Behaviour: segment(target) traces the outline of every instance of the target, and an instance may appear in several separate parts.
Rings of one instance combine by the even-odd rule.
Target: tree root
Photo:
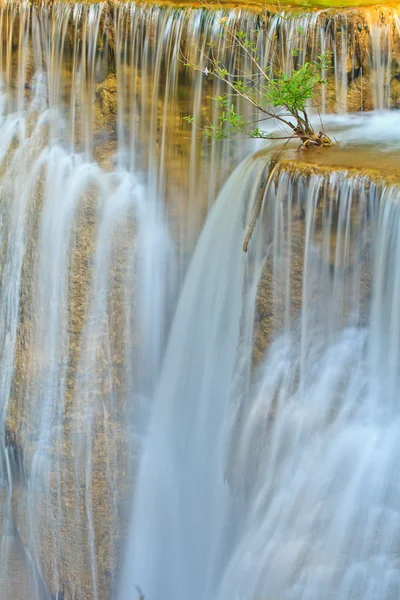
[[[273,156],[269,164],[269,172],[266,185],[260,189],[259,195],[253,211],[252,216],[243,245],[243,252],[247,252],[249,243],[256,225],[257,220],[259,216],[267,188],[268,188],[282,152],[279,152]],[[300,150],[306,150],[310,148],[325,147],[329,147],[333,145],[332,141],[326,134],[321,131],[317,134],[312,131],[305,132],[298,129],[294,131],[301,141]]]
[[[298,132],[296,132],[301,141],[301,149],[305,150],[309,148],[324,147],[329,147],[333,145],[332,140],[324,133],[320,130],[319,134],[315,134],[314,132],[305,134]]]
[[[268,188],[270,184],[276,168],[278,164],[281,153],[280,152],[272,158],[269,165],[269,170],[267,180],[265,186],[261,187],[252,215],[247,231],[243,245],[243,252],[247,253],[249,243],[255,228],[256,223],[260,213],[265,195]]]

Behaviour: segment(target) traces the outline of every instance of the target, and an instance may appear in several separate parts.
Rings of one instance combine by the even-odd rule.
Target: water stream
[[[398,598],[400,593],[398,519],[397,437],[399,430],[396,399],[399,380],[397,341],[399,336],[397,259],[399,248],[399,188],[378,189],[361,180],[333,174],[329,180],[314,175],[304,184],[283,173],[267,191],[261,223],[247,261],[237,253],[237,240],[243,238],[247,198],[255,198],[266,162],[264,156],[242,165],[223,190],[200,238],[178,305],[161,376],[139,480],[122,598],[133,597],[134,583],[139,581],[150,598],[259,598]],[[259,281],[264,283],[264,303],[271,308],[260,330],[274,340],[255,374],[251,367],[253,337],[245,334],[253,321]],[[201,282],[214,281],[213,272],[226,274],[209,287]],[[191,333],[191,351],[186,346],[188,329]],[[232,186],[236,191],[236,204],[232,206]]]
[[[146,600],[316,599],[392,600],[400,598],[397,456],[400,316],[398,258],[399,251],[399,86],[400,19],[396,8],[259,15],[245,10],[178,9],[128,3],[20,3],[4,0],[0,10],[0,600],[134,600],[142,590]],[[250,71],[251,65],[221,39],[219,22],[222,17],[255,38],[267,69],[279,58],[286,71],[328,49],[332,51],[332,67],[320,99],[321,113],[340,144],[326,159],[313,155],[322,169],[296,168],[292,159],[268,171],[272,148],[253,143],[204,144],[182,117],[217,120],[219,112],[210,98],[225,93],[221,83],[184,65],[186,59],[206,66],[209,43],[218,44],[230,71]],[[247,253],[241,247],[260,194],[265,198]],[[303,33],[299,55],[293,52],[299,27]],[[244,103],[237,108],[252,117]]]

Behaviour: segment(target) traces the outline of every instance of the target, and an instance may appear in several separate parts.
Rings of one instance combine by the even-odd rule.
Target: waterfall
[[[400,592],[396,561],[398,539],[396,534],[398,482],[395,473],[398,427],[396,390],[399,370],[397,346],[398,334],[397,264],[399,243],[399,188],[365,189],[362,181],[344,182],[334,177],[331,200],[323,196],[320,216],[318,194],[326,184],[310,179],[305,214],[305,235],[301,313],[274,340],[259,371],[256,387],[249,400],[235,442],[237,463],[231,481],[242,481],[251,464],[256,464],[245,490],[236,489],[243,503],[235,550],[221,581],[216,597],[227,598],[240,589],[244,597],[256,597],[262,593],[285,598],[396,598]],[[334,252],[328,247],[331,237],[333,232],[337,240]],[[362,273],[371,259],[370,272]]]
[[[399,597],[400,582],[395,559],[399,550],[396,464],[399,427],[396,399],[399,380],[398,317],[399,187],[380,187],[363,178],[337,171],[328,178],[315,175],[304,177],[283,167],[264,192],[263,211],[247,257],[239,252],[247,221],[266,175],[264,154],[241,165],[221,192],[198,243],[178,305],[159,382],[140,473],[121,599],[134,598],[137,584],[149,599],[217,599],[270,597],[316,599],[323,597],[369,599]],[[263,359],[254,355],[253,347],[263,347]]]
[[[150,598],[168,598],[201,597],[200,593],[213,578],[213,562],[209,560],[219,526],[224,517],[223,511],[227,492],[222,464],[214,471],[211,464],[219,462],[221,456],[221,425],[226,417],[230,389],[234,372],[236,351],[240,333],[239,322],[241,313],[244,261],[240,243],[245,213],[243,202],[231,202],[233,192],[256,194],[265,165],[262,161],[257,170],[250,165],[234,174],[222,191],[200,239],[181,294],[155,396],[153,413],[139,479],[132,533],[122,597],[134,597],[134,583],[138,583]],[[132,552],[135,560],[133,569],[130,563]],[[161,529],[164,533],[161,542],[159,536]]]
[[[211,46],[217,48],[231,73],[253,74],[251,62],[221,37],[221,18],[256,42],[265,70],[279,66],[287,73],[322,52],[333,53],[319,104],[323,116],[355,159],[349,139],[380,141],[389,122],[384,156],[395,156],[399,108],[400,16],[396,8],[303,11],[185,8],[119,2],[1,1],[0,10],[0,600],[131,600],[142,590],[148,600],[197,600],[270,597],[317,599],[323,597],[377,599],[398,597],[395,451],[399,320],[397,304],[398,179],[392,174],[328,166],[283,159],[271,169],[272,146],[260,148],[252,142],[206,144],[182,118],[191,114],[198,123],[218,123],[219,109],[211,99],[227,92],[223,83],[205,74]],[[264,201],[246,254],[241,247],[261,194]],[[236,108],[250,120],[254,115],[240,99]],[[184,65],[188,60],[205,68],[196,72]]]
[[[321,88],[320,111],[324,113],[394,108],[399,106],[398,76],[399,14],[395,8],[351,9],[336,13],[330,9],[313,12],[286,13],[279,11],[259,14],[243,10],[180,9],[130,3],[115,4],[107,3],[88,4],[57,2],[52,10],[46,3],[31,7],[24,3],[2,2],[0,23],[3,34],[0,55],[4,84],[13,97],[12,106],[22,110],[33,73],[40,71],[49,77],[48,101],[53,110],[63,110],[62,133],[78,151],[92,152],[97,161],[108,163],[113,152],[118,164],[130,170],[144,171],[151,191],[166,203],[183,251],[191,250],[204,222],[205,215],[227,175],[250,150],[247,143],[205,146],[181,118],[191,114],[200,125],[211,116],[213,124],[217,121],[219,110],[209,98],[225,94],[224,84],[185,67],[186,60],[206,66],[210,44],[217,49],[229,71],[253,74],[250,61],[228,47],[220,35],[219,20],[226,17],[231,28],[243,30],[256,44],[265,68],[278,67],[288,72],[306,60],[314,60],[320,52],[332,52],[332,67],[326,74],[328,85]],[[237,110],[251,119],[253,115],[241,100]]]
[[[93,98],[98,65],[97,46],[103,6],[70,6],[63,4],[56,7],[57,14],[24,12],[20,25],[22,31],[31,26],[31,37],[19,37],[19,58],[22,65],[28,65],[33,44],[36,53],[25,104],[20,106],[19,92],[26,74],[18,74],[16,92],[10,76],[4,85],[0,123],[2,168],[0,197],[2,221],[1,258],[1,343],[2,487],[2,537],[15,539],[11,513],[23,544],[9,543],[1,560],[1,597],[30,597],[30,589],[38,600],[53,594],[72,598],[83,592],[99,599],[112,584],[109,573],[115,572],[123,506],[131,492],[132,468],[166,340],[176,287],[176,257],[162,206],[146,187],[141,176],[116,165],[112,170],[102,169],[93,156],[95,141],[95,124],[93,120]],[[25,590],[19,591],[19,581],[8,573],[9,563],[20,562],[23,545],[32,563]],[[64,60],[72,55],[72,86],[69,102],[65,102]],[[75,26],[73,52],[64,54],[70,22]],[[15,15],[10,6],[3,9],[3,20]],[[81,124],[75,113],[80,106],[85,108]],[[52,29],[53,45],[49,47],[46,28]],[[74,118],[76,140],[68,122]],[[101,502],[104,518],[98,510]]]

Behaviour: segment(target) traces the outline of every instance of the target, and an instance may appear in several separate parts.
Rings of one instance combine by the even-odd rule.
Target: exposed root
[[[268,188],[272,179],[274,172],[278,164],[281,153],[279,153],[271,159],[269,166],[269,171],[267,180],[265,185],[260,189],[256,204],[255,205],[252,216],[243,245],[243,250],[245,253],[247,252],[249,243],[253,233],[257,220],[259,216],[265,195]]]
[[[301,141],[301,149],[305,150],[309,148],[324,147],[329,147],[333,145],[333,142],[324,132],[320,131],[317,135],[312,131],[307,132],[295,131]]]

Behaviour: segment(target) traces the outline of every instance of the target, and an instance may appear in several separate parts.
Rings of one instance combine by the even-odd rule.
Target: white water
[[[111,525],[105,520],[106,544],[113,553],[118,542],[121,502],[130,492],[132,454],[138,443],[164,349],[176,283],[175,252],[159,205],[136,176],[124,170],[104,171],[89,156],[65,150],[65,141],[54,136],[64,128],[59,115],[46,107],[46,88],[40,75],[32,83],[33,98],[25,113],[0,114],[0,154],[3,158],[0,194],[2,229],[0,390],[0,408],[5,435],[2,439],[0,483],[8,491],[1,497],[1,528],[0,597],[26,600],[48,598],[50,593],[75,595],[82,585],[80,580],[65,582],[59,554],[74,565],[84,565],[93,599],[103,597],[104,574],[99,574],[99,531],[97,509],[100,494]],[[32,562],[23,558],[23,545]],[[12,521],[18,522],[20,541]],[[43,562],[43,549],[51,560]],[[46,580],[47,592],[40,579]],[[12,424],[17,414],[21,420]]]
[[[149,598],[169,598],[200,597],[199,590],[213,588],[217,563],[209,558],[218,550],[218,529],[224,518],[224,510],[229,492],[224,479],[221,425],[227,417],[228,402],[233,379],[241,310],[244,258],[240,242],[243,228],[244,208],[241,201],[231,201],[238,189],[250,191],[250,185],[257,187],[258,181],[252,182],[253,171],[249,167],[231,178],[224,188],[201,237],[181,294],[154,402],[154,407],[135,497],[135,510],[122,596],[134,595],[134,584],[138,582]],[[134,557],[134,569],[130,563],[132,553]]]
[[[239,168],[222,191],[200,238],[180,299],[157,392],[138,483],[121,600],[135,598],[137,584],[150,600],[269,598],[316,600],[321,598],[377,600],[399,598],[400,591],[398,526],[400,481],[397,475],[399,422],[397,402],[399,379],[398,339],[400,334],[399,299],[399,188],[375,189],[360,179],[346,180],[343,174],[332,175],[330,182],[314,176],[304,185],[284,174],[269,188],[259,229],[246,262],[238,249],[243,238],[246,207],[257,196],[264,156]],[[251,345],[245,334],[253,321],[257,275],[272,271],[268,293],[272,303],[272,319],[283,315],[266,356],[253,379],[249,369]],[[296,234],[299,205],[306,214]],[[292,310],[299,292],[302,310]],[[284,307],[277,300],[284,291]]]
[[[194,133],[182,127],[182,114],[201,115],[207,96],[224,93],[219,83],[185,69],[179,53],[181,48],[195,61],[207,61],[201,54],[210,40],[222,44],[217,20],[226,13],[125,5],[58,3],[33,7],[8,1],[0,5],[0,413],[1,417],[0,510],[0,600],[63,600],[115,598],[119,566],[124,561],[120,600],[137,598],[137,583],[149,600],[197,600],[268,597],[385,599],[385,585],[396,598],[397,540],[385,532],[397,524],[395,463],[398,315],[397,253],[397,190],[373,189],[366,181],[337,174],[329,182],[316,178],[304,183],[283,173],[276,188],[271,188],[247,257],[240,250],[267,162],[265,154],[242,165],[224,189],[207,222],[175,307],[186,260],[222,180],[247,150],[244,144],[202,147]],[[373,69],[373,113],[328,117],[326,121],[343,144],[381,142],[391,152],[398,147],[398,118],[391,112],[388,79],[396,62],[389,60],[399,32],[397,11],[381,23],[373,10],[365,29],[373,42],[365,64]],[[284,69],[293,68],[293,35],[301,24],[313,53],[328,46],[333,52],[336,110],[344,111],[351,86],[348,82],[347,39],[342,43],[347,17],[337,18],[332,30],[324,29],[325,12],[292,19],[274,14],[258,41],[266,65],[271,59],[270,35],[277,34]],[[254,321],[271,332],[261,345],[269,351],[254,374],[251,365]],[[239,11],[228,13],[233,25],[252,33],[259,23],[255,15]],[[110,115],[102,92],[115,60],[115,90],[111,86]],[[143,459],[135,486],[133,518],[129,534],[125,529],[131,507],[132,482],[140,455]],[[249,69],[228,47],[221,47],[231,68]],[[121,559],[127,537],[126,560]]]

